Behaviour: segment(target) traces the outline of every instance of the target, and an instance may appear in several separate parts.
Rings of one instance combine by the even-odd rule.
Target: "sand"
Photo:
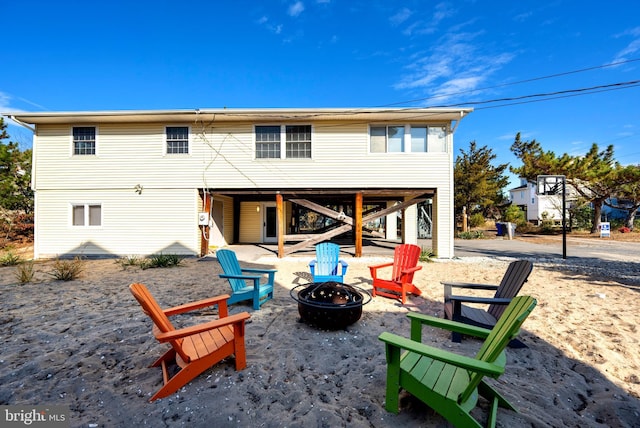
[[[252,320],[246,327],[247,369],[236,373],[232,359],[221,362],[169,397],[149,404],[148,399],[163,383],[160,369],[146,367],[166,349],[151,336],[151,323],[126,288],[132,281],[146,284],[164,308],[228,292],[227,283],[216,276],[221,271],[214,257],[185,259],[179,267],[158,269],[123,268],[111,259],[86,261],[82,277],[71,282],[56,281],[49,274],[51,262],[36,263],[36,282],[20,285],[15,281],[15,267],[0,267],[1,312],[0,405],[69,405],[72,427],[169,426],[236,427],[447,426],[445,419],[409,395],[402,394],[400,414],[394,416],[384,409],[386,368],[383,344],[377,338],[383,330],[409,336],[407,312],[414,311],[442,317],[443,280],[498,283],[510,259],[474,258],[450,261],[420,262],[423,267],[414,280],[424,295],[410,298],[404,307],[394,300],[378,297],[365,306],[361,320],[341,331],[322,331],[302,323],[289,289],[308,280],[308,257],[289,256],[283,259],[268,256],[242,265],[277,269],[275,298],[256,311],[246,304],[231,305],[231,312],[250,311]],[[598,278],[534,262],[534,271],[520,293],[536,297],[539,304],[524,324],[521,338],[528,348],[508,349],[506,373],[493,383],[521,412],[499,409],[498,426],[573,427],[631,427],[640,425],[639,286],[623,284],[612,278]],[[466,338],[461,344],[451,343],[449,333],[430,328],[425,332],[425,343],[472,356],[480,342]],[[389,260],[381,258],[349,258],[348,283],[371,290],[368,266]],[[215,316],[206,312],[176,319],[178,325],[198,324]],[[483,400],[472,414],[484,422],[488,409]]]

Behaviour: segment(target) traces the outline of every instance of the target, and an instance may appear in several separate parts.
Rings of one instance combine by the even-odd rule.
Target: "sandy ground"
[[[403,394],[399,415],[390,414],[384,409],[386,368],[383,344],[376,338],[383,330],[409,336],[408,311],[416,311],[442,317],[442,280],[498,283],[509,259],[472,258],[452,261],[423,262],[414,282],[423,292],[422,297],[412,297],[404,307],[394,300],[378,297],[365,306],[361,320],[344,330],[322,331],[302,323],[289,289],[308,281],[308,257],[277,258],[269,256],[242,265],[277,269],[275,298],[257,312],[242,304],[232,305],[232,312],[249,311],[252,318],[246,329],[247,369],[236,373],[232,360],[223,361],[168,398],[149,403],[148,399],[163,383],[160,369],[146,367],[165,350],[165,345],[157,343],[151,334],[151,324],[126,288],[132,281],[146,284],[164,308],[228,292],[228,285],[216,276],[221,271],[214,257],[184,260],[180,267],[162,269],[123,268],[112,260],[86,261],[82,277],[70,282],[55,281],[49,274],[51,262],[37,263],[36,283],[17,284],[14,267],[0,267],[1,314],[0,405],[69,405],[72,427],[168,426],[211,427],[329,427],[352,426],[389,427],[407,426],[428,427],[448,426],[442,417],[412,397]],[[498,426],[573,427],[640,427],[639,288],[610,279],[590,277],[571,271],[535,265],[521,293],[537,297],[538,305],[524,325],[521,338],[529,348],[507,350],[507,372],[493,384],[519,409],[520,413],[499,409]],[[384,258],[348,258],[347,282],[370,290],[369,265],[384,262]],[[472,355],[480,344],[468,338],[460,344],[451,343],[447,332],[428,328],[423,341],[455,352]],[[179,325],[200,323],[213,317],[205,312],[176,320]],[[487,405],[482,399],[472,414],[485,423]]]

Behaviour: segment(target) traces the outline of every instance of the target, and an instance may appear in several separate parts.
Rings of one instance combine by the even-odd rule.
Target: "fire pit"
[[[330,281],[299,285],[290,290],[290,295],[298,304],[298,311],[303,321],[319,328],[329,330],[338,330],[354,323],[360,319],[362,312],[362,306],[370,301],[371,297],[367,291],[339,282]]]

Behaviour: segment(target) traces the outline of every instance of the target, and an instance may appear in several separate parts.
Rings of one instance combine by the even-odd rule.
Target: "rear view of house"
[[[364,235],[415,244],[418,237],[418,224],[427,224],[433,241],[433,251],[442,258],[453,257],[454,218],[453,175],[453,133],[459,122],[471,109],[248,109],[18,113],[9,117],[34,129],[32,185],[35,192],[35,258],[80,254],[118,256],[163,253],[191,255],[206,254],[210,248],[236,243],[277,243],[280,257],[325,240],[341,238],[355,242],[357,250]]]

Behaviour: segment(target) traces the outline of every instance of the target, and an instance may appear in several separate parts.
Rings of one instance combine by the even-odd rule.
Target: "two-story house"
[[[518,206],[524,211],[526,220],[531,223],[538,225],[544,220],[552,221],[558,225],[562,223],[562,194],[554,194],[550,195],[537,193],[537,184],[521,177],[519,186],[509,190],[510,198],[511,203]]]
[[[207,253],[210,248],[236,243],[277,243],[279,257],[345,233],[354,242],[357,256],[361,256],[363,235],[417,242],[418,207],[428,201],[431,215],[433,251],[441,258],[452,258],[454,233],[453,133],[460,121],[472,109],[389,109],[362,108],[356,109],[244,109],[13,113],[8,117],[34,130],[32,185],[35,195],[35,258],[80,254],[121,256],[163,253],[194,255]]]

